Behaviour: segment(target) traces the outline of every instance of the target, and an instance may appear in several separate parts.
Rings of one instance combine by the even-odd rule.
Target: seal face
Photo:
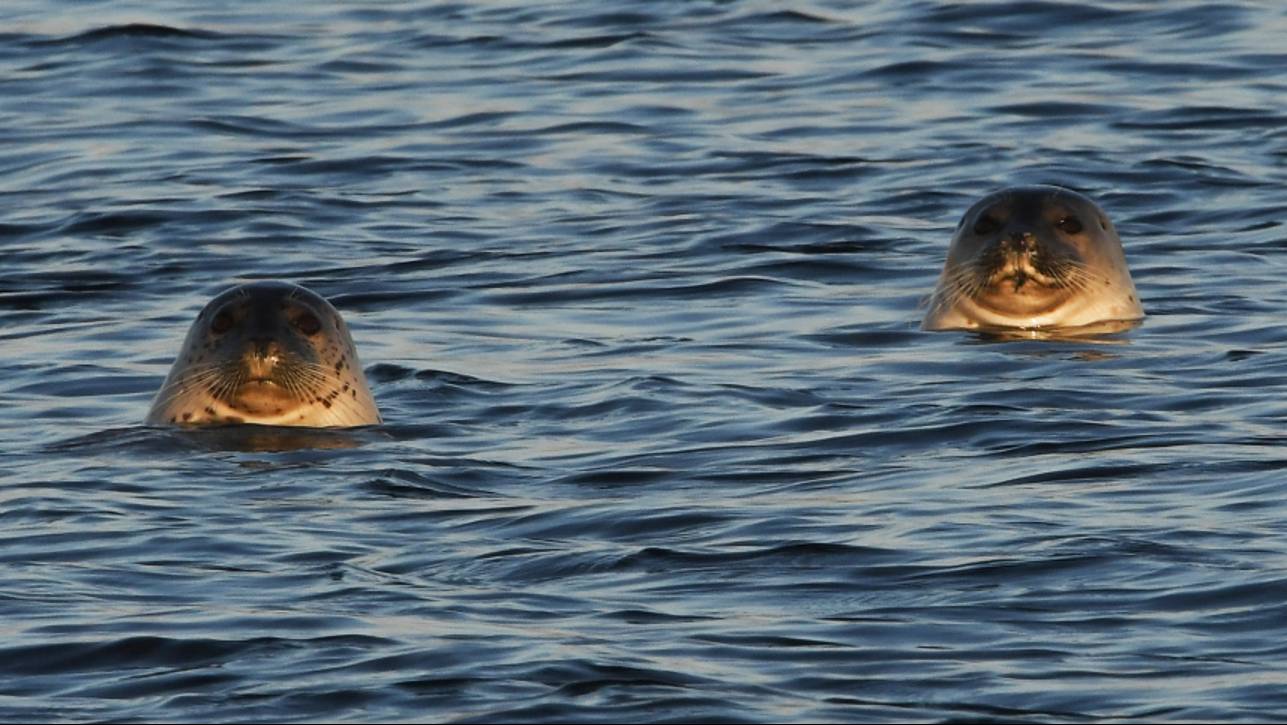
[[[1144,316],[1115,227],[1097,204],[1082,194],[1057,186],[1023,186],[1004,189],[982,198],[967,211],[958,226],[922,327],[927,330],[1009,328],[1033,329],[1079,327],[1103,323],[1137,321]]]
[[[382,423],[345,323],[334,307],[321,296],[300,286],[282,282],[256,282],[236,286],[213,298],[197,316],[162,388],[154,400],[145,423],[157,425],[202,425],[246,423],[268,425],[320,427],[350,427]]]

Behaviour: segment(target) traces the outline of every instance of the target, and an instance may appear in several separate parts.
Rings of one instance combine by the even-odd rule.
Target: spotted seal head
[[[147,416],[146,423],[156,425],[252,424],[317,427],[351,427],[381,423],[381,416],[367,384],[353,343],[344,321],[332,305],[316,293],[295,284],[265,281],[239,285],[216,296],[197,316],[174,363]]]
[[[927,330],[968,329],[1055,329],[1138,321],[1144,314],[1116,230],[1102,209],[1085,195],[1057,186],[1018,186],[997,191],[976,202],[965,214],[957,228],[922,327]]]

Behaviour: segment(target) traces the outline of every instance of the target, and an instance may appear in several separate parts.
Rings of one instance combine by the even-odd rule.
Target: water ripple
[[[539,721],[1280,720],[1287,658],[1277,640],[1284,574],[1284,327],[1281,17],[1261,3],[824,2],[783,9],[755,3],[426,3],[291,7],[276,2],[126,7],[95,0],[68,14],[42,0],[9,3],[0,43],[0,244],[1,401],[0,458],[0,616],[10,627],[0,662],[0,720],[355,721]],[[984,192],[1015,183],[1062,183],[1096,198],[1116,223],[1148,315],[1141,327],[1105,337],[1054,341],[919,331],[919,320],[961,213]],[[140,422],[188,326],[207,299],[239,280],[293,279],[328,296],[347,319],[387,424],[362,430],[151,429]]]

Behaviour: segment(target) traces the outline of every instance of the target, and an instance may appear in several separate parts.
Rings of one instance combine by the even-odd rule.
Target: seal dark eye
[[[210,325],[210,331],[215,334],[220,335],[225,333],[231,329],[234,325],[234,319],[230,314],[224,311],[221,311],[212,318]]]
[[[320,331],[321,325],[320,321],[316,316],[311,313],[306,312],[295,318],[293,323],[298,330],[304,334],[310,336],[315,334]]]
[[[989,234],[997,231],[1001,225],[999,220],[995,217],[989,214],[983,216],[978,219],[973,228],[974,233],[980,235]]]
[[[1068,234],[1077,234],[1083,231],[1083,224],[1076,216],[1066,216],[1061,218],[1056,222],[1055,226],[1062,231]]]

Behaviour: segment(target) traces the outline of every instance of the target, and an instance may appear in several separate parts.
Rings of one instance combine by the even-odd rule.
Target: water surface
[[[1282,453],[1287,377],[1287,206],[1284,11],[1270,2],[969,2],[339,3],[21,2],[0,9],[0,448],[0,718],[9,721],[896,721],[1277,720],[1287,715],[1287,456]],[[1117,223],[1149,318],[1138,329],[1105,340],[1000,342],[962,333],[922,333],[917,325],[959,215],[983,193],[1014,183],[1062,183],[1094,197]],[[387,424],[362,431],[175,431],[140,424],[190,323],[207,299],[238,280],[292,279],[329,297],[346,316]]]

